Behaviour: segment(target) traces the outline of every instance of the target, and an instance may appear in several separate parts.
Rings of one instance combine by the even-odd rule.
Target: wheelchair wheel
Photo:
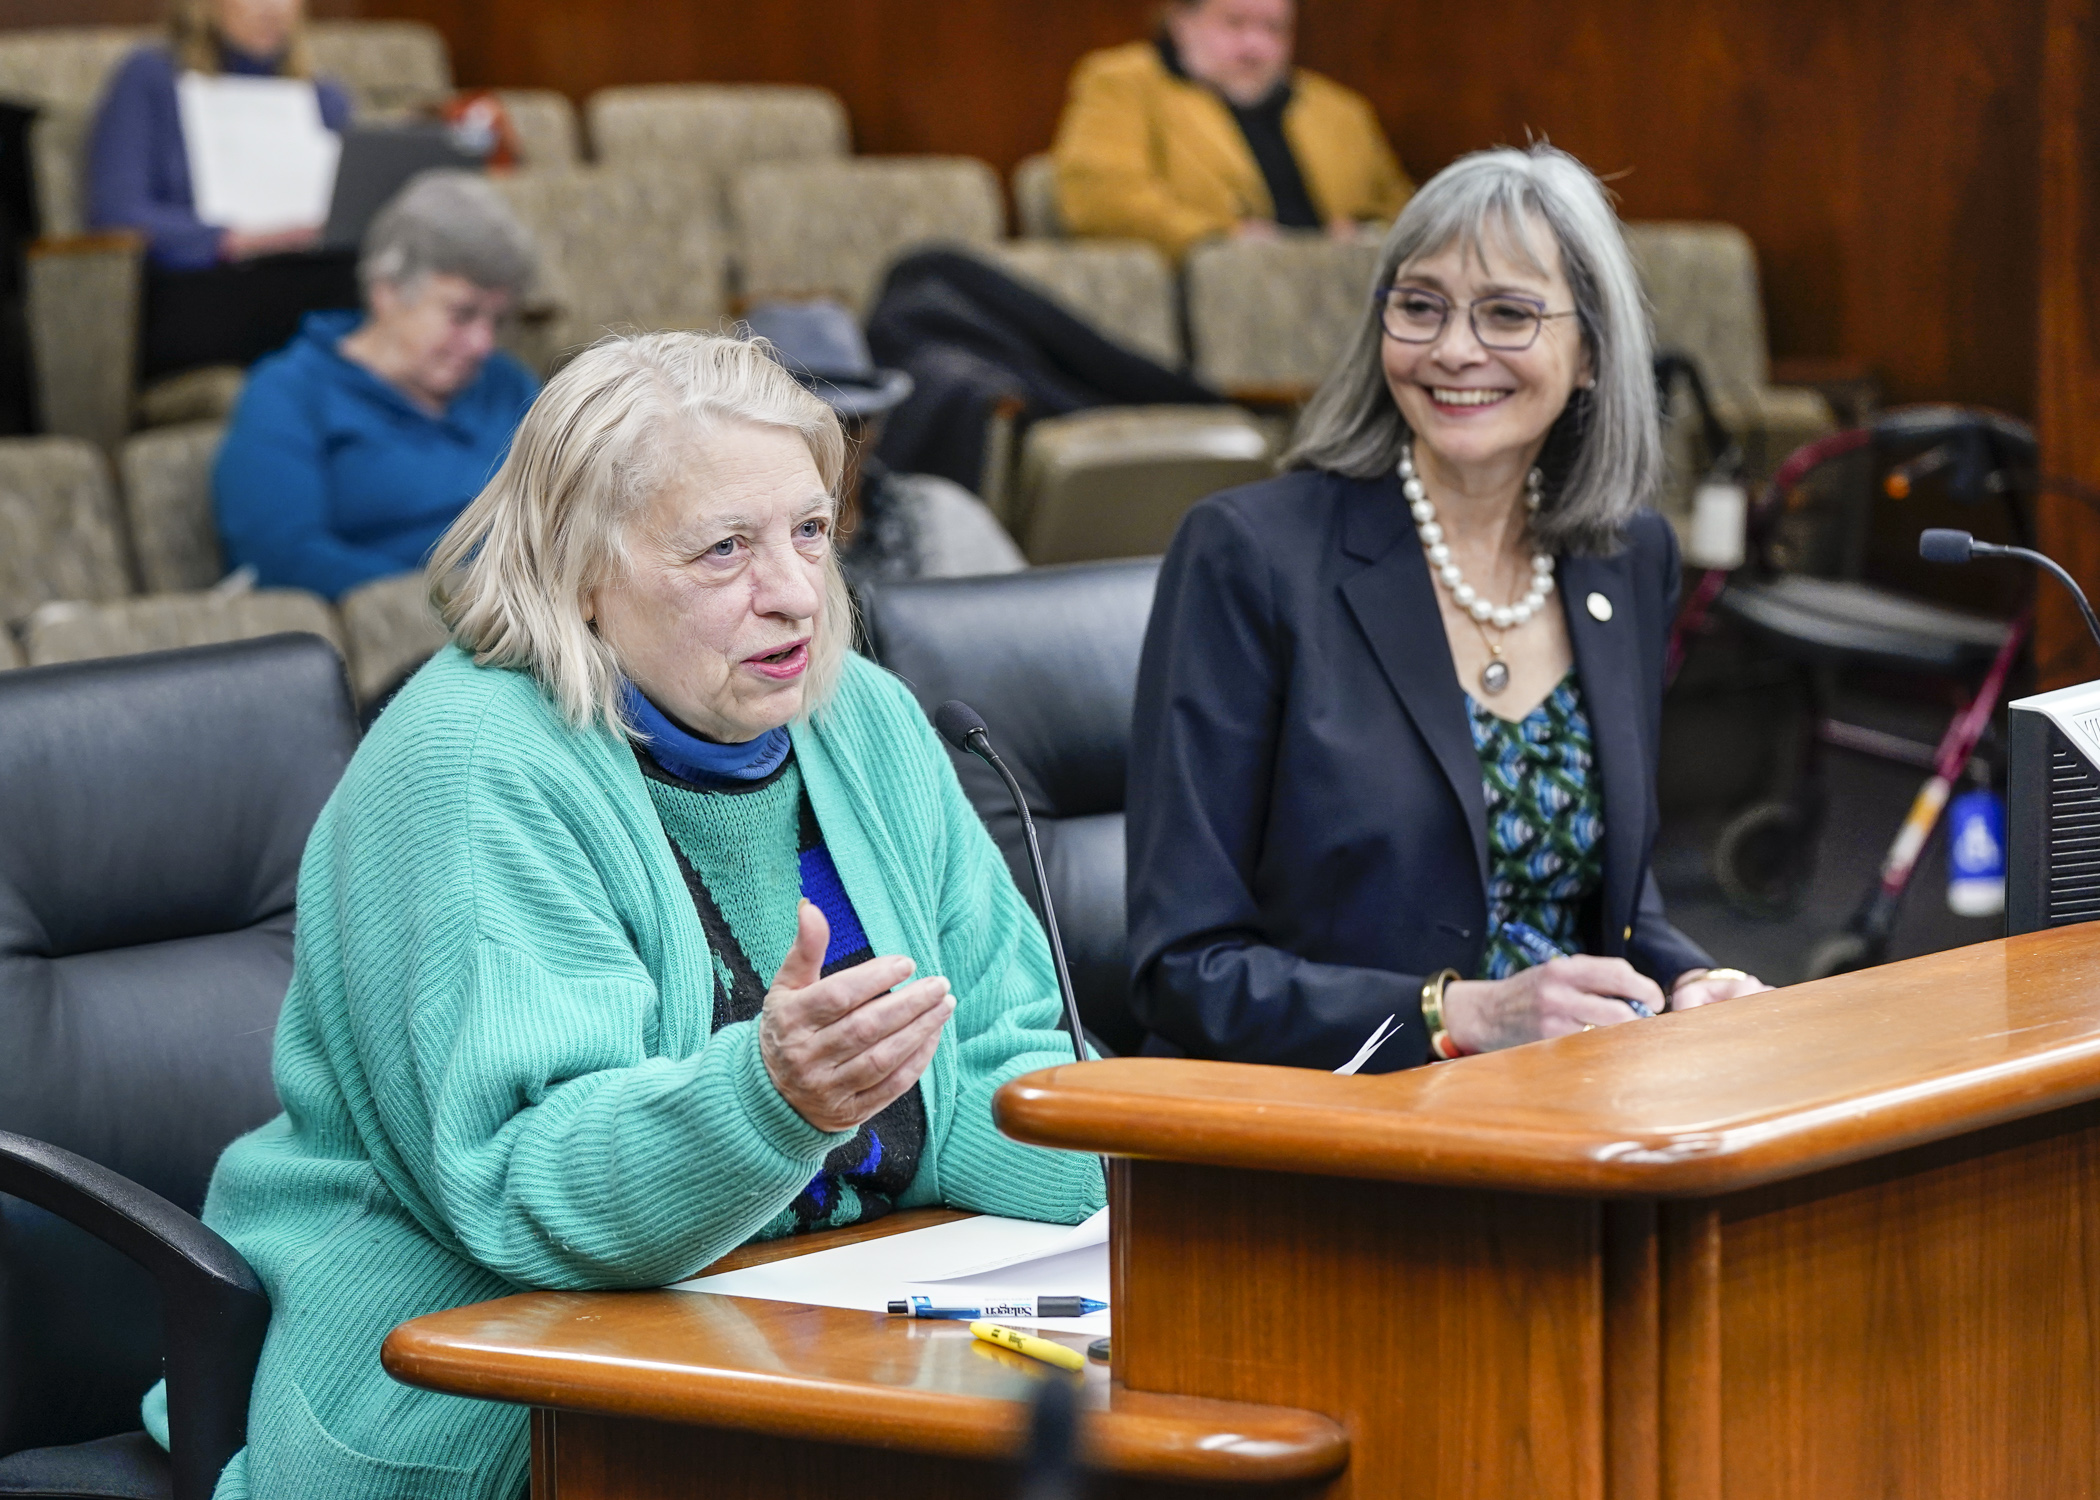
[[[1812,870],[1814,831],[1800,807],[1782,801],[1754,805],[1730,820],[1717,838],[1712,857],[1714,875],[1728,903],[1749,915],[1777,919],[1796,912],[1804,898]]]
[[[1847,931],[1820,941],[1810,952],[1803,981],[1814,980],[1855,971],[1875,965],[1882,957],[1881,946],[1863,935]]]

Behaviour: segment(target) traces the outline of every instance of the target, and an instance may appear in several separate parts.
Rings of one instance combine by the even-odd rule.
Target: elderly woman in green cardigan
[[[1045,940],[916,705],[898,681],[854,654],[832,531],[844,446],[835,417],[754,343],[691,333],[602,341],[548,383],[491,482],[437,548],[431,572],[453,639],[381,716],[316,825],[302,865],[295,972],[275,1043],[282,1117],[231,1145],[217,1168],[204,1216],[255,1265],[274,1306],[243,1449],[221,1477],[219,1497],[518,1497],[527,1482],[527,1423],[520,1409],[417,1391],[390,1381],[378,1362],[382,1338],[406,1318],[527,1288],[650,1288],[688,1277],[734,1246],[937,1203],[1069,1224],[1104,1202],[1097,1160],[1014,1144],[992,1125],[991,1096],[1006,1080],[1069,1056]]]

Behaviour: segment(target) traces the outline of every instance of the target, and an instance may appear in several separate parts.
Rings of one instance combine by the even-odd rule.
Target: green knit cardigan
[[[247,1446],[221,1476],[218,1497],[516,1498],[527,1481],[527,1416],[521,1408],[422,1392],[390,1380],[378,1360],[383,1337],[404,1319],[529,1288],[652,1288],[690,1275],[767,1224],[851,1132],[825,1133],[804,1122],[770,1084],[752,1022],[712,1032],[712,967],[700,924],[631,751],[611,732],[570,729],[531,677],[445,650],[416,676],[374,727],[315,826],[302,864],[294,975],[276,1035],[274,1073],[285,1114],[231,1145],[217,1166],[203,1218],[243,1251],[269,1291],[273,1314],[251,1401]],[[856,656],[831,706],[792,733],[807,792],[843,882],[876,953],[908,953],[922,975],[947,975],[958,1004],[922,1082],[929,1146],[903,1205],[945,1204],[1056,1222],[1077,1222],[1104,1201],[1096,1159],[1017,1145],[993,1127],[990,1096],[1010,1078],[1069,1058],[1046,942],[918,708],[898,681]]]

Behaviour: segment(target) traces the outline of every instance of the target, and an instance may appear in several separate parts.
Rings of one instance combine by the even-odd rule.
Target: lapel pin
[[[1590,615],[1600,623],[1610,621],[1613,616],[1613,607],[1609,598],[1600,592],[1590,592],[1586,599],[1586,606]]]

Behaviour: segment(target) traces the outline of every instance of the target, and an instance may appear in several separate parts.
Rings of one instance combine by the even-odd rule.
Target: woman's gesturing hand
[[[1499,981],[1451,981],[1444,990],[1444,1021],[1453,1041],[1466,1053],[1495,1050],[1598,1026],[1618,1024],[1635,1018],[1627,999],[1638,999],[1659,1014],[1666,1003],[1661,989],[1622,959],[1575,955],[1554,959]]]
[[[799,906],[797,938],[768,992],[759,1021],[760,1053],[774,1086],[804,1120],[823,1131],[855,1129],[915,1084],[933,1056],[942,1028],[955,1007],[946,978],[933,977],[905,984],[915,965],[905,956],[878,957],[823,978],[821,971],[829,939],[828,924],[820,909],[806,899]]]

